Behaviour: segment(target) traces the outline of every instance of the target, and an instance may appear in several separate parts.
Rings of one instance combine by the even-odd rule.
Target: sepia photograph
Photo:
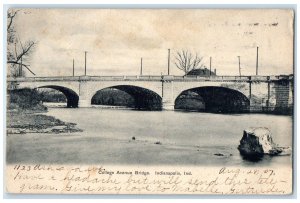
[[[292,193],[293,183],[294,63],[294,9],[133,9],[23,8],[14,7],[8,9],[6,15],[6,130],[6,189],[8,193],[138,194],[277,194],[286,195]]]

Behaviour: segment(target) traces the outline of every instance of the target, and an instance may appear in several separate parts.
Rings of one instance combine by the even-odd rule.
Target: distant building
[[[216,73],[212,71],[211,70],[211,74],[210,75],[210,70],[205,67],[202,69],[197,69],[191,70],[191,71],[187,73],[187,75],[202,76],[207,77],[212,76],[216,76]]]

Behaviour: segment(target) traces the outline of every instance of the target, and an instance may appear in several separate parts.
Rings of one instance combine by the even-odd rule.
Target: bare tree
[[[175,62],[174,62],[177,68],[183,71],[184,71],[185,75],[187,75],[191,70],[198,69],[202,68],[204,65],[202,62],[203,57],[199,57],[197,53],[196,53],[194,57],[193,54],[191,52],[183,50],[181,51],[177,51],[175,57]]]
[[[14,26],[14,20],[17,15],[19,11],[20,10],[15,10],[11,9],[8,11],[7,18],[7,62],[11,76],[16,77],[24,74],[22,68],[24,67],[30,72],[34,75],[35,75],[33,71],[29,68],[30,65],[25,63],[28,63],[29,57],[36,43],[35,42],[30,40],[23,43],[20,39],[19,35],[18,35]]]

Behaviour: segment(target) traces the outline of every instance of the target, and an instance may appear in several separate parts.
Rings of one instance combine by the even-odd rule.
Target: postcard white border
[[[92,7],[103,8],[150,8],[193,8],[293,8],[296,13],[295,36],[295,67],[297,67],[297,60],[298,56],[297,47],[297,28],[298,22],[297,8],[300,8],[296,1],[280,1],[281,5],[269,4],[264,4],[269,2],[267,1],[256,0],[249,2],[241,3],[237,1],[220,1],[212,0],[203,4],[199,4],[199,1],[193,1],[189,0],[183,1],[172,1],[172,5],[168,4],[168,1],[159,1],[155,0],[151,1],[144,1],[141,5],[141,2],[136,0],[128,2],[120,1],[120,0],[112,2],[107,0],[102,2],[89,0],[84,1],[85,4],[80,4],[83,2],[79,0],[70,1],[48,0],[42,2],[35,0],[26,1],[26,5],[22,0],[11,0],[13,1],[3,0],[1,11],[3,18],[2,24],[1,41],[3,49],[5,51],[5,32],[4,25],[5,19],[4,15],[7,9],[7,8],[16,6],[27,7],[40,7],[51,8],[55,7],[64,8],[70,7],[75,8],[88,8]],[[148,198],[152,199],[153,195],[132,196],[122,195],[118,196],[102,195],[92,195],[87,197],[86,195],[18,195],[14,197],[3,193],[3,198],[21,198],[21,201],[33,201],[26,198],[33,198],[37,199],[42,198],[51,198],[47,200],[50,201],[54,198],[64,198],[62,199],[71,198],[89,198],[87,199],[96,198]],[[297,82],[298,84],[297,71],[295,68],[296,82],[295,122],[294,133],[294,147],[295,151],[294,166],[294,178],[295,182],[294,187],[295,194],[288,198],[297,198],[296,193],[298,193],[298,188],[296,183],[298,179],[296,171],[298,167],[297,157],[298,153],[297,146],[299,146],[299,139],[297,139],[297,131],[298,119],[297,121],[298,114],[297,110],[298,102],[297,97],[298,93]],[[4,109],[5,101],[5,68],[2,69],[1,75],[3,87],[1,89],[2,96],[1,103],[1,112],[5,120],[5,113]],[[238,198],[249,198],[249,196],[224,196],[225,202],[235,200]],[[189,197],[185,198],[214,198],[213,196],[199,195]],[[5,163],[5,148],[2,152],[1,161],[2,169]],[[3,133],[2,141],[5,139],[5,135],[4,122],[2,122],[0,127]],[[5,53],[2,52],[1,60],[3,65],[2,67],[5,67]],[[183,196],[172,195],[167,198],[181,198]],[[4,191],[3,185],[1,185],[0,190]],[[3,173],[1,173],[1,180],[3,180]],[[279,198],[280,202],[281,197],[275,196],[274,198]],[[258,197],[264,199],[263,195]],[[257,195],[250,198],[257,198]],[[3,143],[3,148],[5,145],[5,140]],[[156,198],[165,198],[167,197],[157,197]],[[295,5],[286,5],[290,3]],[[276,3],[273,0],[272,3]],[[270,196],[266,197],[270,199]]]

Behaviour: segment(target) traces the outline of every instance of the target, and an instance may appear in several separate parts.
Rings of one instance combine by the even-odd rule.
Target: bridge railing
[[[132,76],[90,76],[88,77],[92,80],[161,80],[162,78],[161,76],[149,75],[141,75],[143,76],[137,75],[132,75],[134,76],[130,75]]]
[[[177,80],[193,80],[208,81],[208,80],[212,81],[217,80],[215,81],[222,80],[232,80],[247,81],[249,80],[249,76],[174,76],[174,79]]]
[[[90,80],[99,81],[104,80],[102,81],[119,80],[131,80],[136,81],[134,80],[149,81],[171,80],[180,81],[235,81],[267,81],[280,80],[284,79],[291,80],[293,79],[293,75],[266,76],[210,76],[206,77],[202,76],[187,76],[157,75],[133,75],[131,76],[74,76],[67,76],[45,77],[38,77],[8,78],[7,81],[10,82],[23,82],[46,81],[76,81],[85,80],[89,81]]]
[[[8,78],[7,81],[10,82],[17,81],[15,82],[29,81],[27,82],[34,81],[32,82],[37,81],[70,81],[79,80],[80,76],[57,76],[53,77],[29,77],[13,78]]]
[[[92,80],[123,80],[124,78],[124,76],[85,76],[89,79]],[[83,79],[85,78],[81,78],[79,79]]]
[[[161,80],[162,78],[162,76],[160,75],[143,75],[138,77],[141,79],[146,79],[144,80],[149,79],[152,80],[150,79],[157,80]]]

